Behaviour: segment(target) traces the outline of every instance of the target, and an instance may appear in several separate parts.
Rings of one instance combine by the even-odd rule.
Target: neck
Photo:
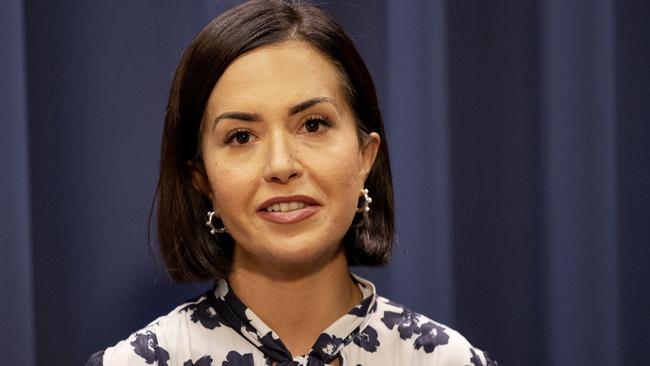
[[[346,256],[343,250],[339,250],[329,258],[318,260],[319,265],[304,267],[290,265],[274,266],[267,263],[263,265],[248,265],[243,261],[236,261],[229,278],[230,285],[239,298],[276,333],[294,356],[308,353],[319,335],[329,326],[346,313],[363,298],[360,291],[349,275]]]

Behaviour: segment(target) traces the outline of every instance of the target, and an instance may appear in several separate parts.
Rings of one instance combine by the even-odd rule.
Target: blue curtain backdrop
[[[650,170],[650,2],[614,0],[464,1],[425,0],[332,1],[322,2],[351,32],[377,81],[386,122],[396,191],[399,243],[392,265],[380,270],[357,270],[376,281],[381,293],[462,331],[474,344],[490,351],[504,365],[613,365],[650,364]],[[154,1],[8,0],[0,3],[0,164],[0,363],[10,365],[82,365],[89,354],[112,344],[205,287],[172,285],[163,275],[147,247],[147,218],[155,183],[163,113],[171,75],[185,45],[208,20],[236,2],[230,1]]]

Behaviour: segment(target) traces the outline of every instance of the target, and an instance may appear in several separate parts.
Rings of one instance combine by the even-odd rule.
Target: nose
[[[302,169],[299,162],[296,159],[295,145],[290,136],[281,131],[276,131],[267,142],[267,154],[268,158],[264,173],[264,181],[285,184],[302,175]]]

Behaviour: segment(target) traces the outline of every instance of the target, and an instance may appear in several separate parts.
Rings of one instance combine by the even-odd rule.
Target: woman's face
[[[211,199],[215,212],[222,220],[235,242],[235,267],[242,261],[261,264],[272,262],[280,265],[315,263],[339,251],[341,240],[351,224],[362,188],[375,158],[379,144],[379,136],[374,132],[360,146],[353,114],[343,94],[342,82],[335,66],[314,48],[305,42],[288,41],[254,50],[237,58],[226,70],[215,86],[208,100],[204,117],[201,143],[203,167],[194,166],[193,177],[196,186]]]

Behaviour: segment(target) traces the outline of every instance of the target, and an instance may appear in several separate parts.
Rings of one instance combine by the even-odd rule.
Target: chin
[[[261,243],[255,248],[242,248],[249,255],[257,258],[254,262],[261,263],[273,263],[282,266],[288,266],[299,267],[306,266],[314,269],[324,265],[336,257],[338,252],[342,251],[342,245],[340,240],[328,243],[324,239],[308,238],[299,235],[288,238],[279,238],[270,242]]]
[[[322,242],[317,244],[298,240],[289,240],[272,246],[274,250],[269,253],[276,261],[294,265],[307,264],[320,264],[335,256],[335,254],[339,249],[341,244],[339,243],[331,245],[323,245]]]

